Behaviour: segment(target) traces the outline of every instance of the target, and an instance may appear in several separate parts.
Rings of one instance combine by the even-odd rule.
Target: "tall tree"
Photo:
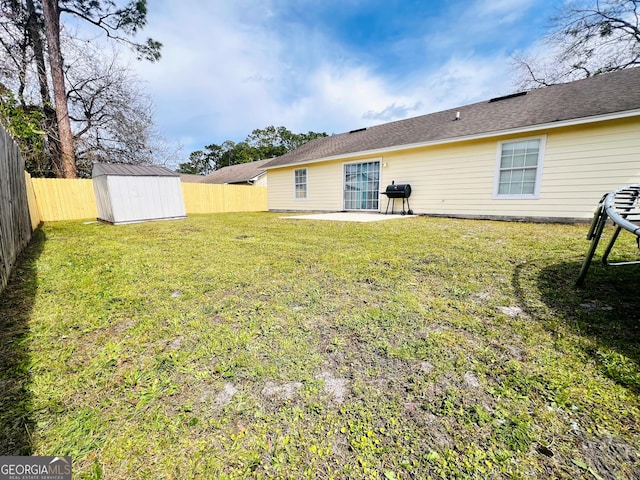
[[[33,51],[37,74],[40,97],[44,116],[46,140],[44,145],[46,152],[50,155],[52,165],[58,167],[62,165],[62,156],[61,147],[59,141],[56,112],[52,105],[48,84],[48,80],[45,59],[45,49],[42,34],[44,28],[43,23],[37,11],[33,0],[26,0],[25,4],[27,17],[26,25],[26,29]]]
[[[60,44],[60,9],[57,0],[42,0],[45,31],[48,47],[48,54],[54,97],[59,141],[60,145],[60,165],[61,175],[65,178],[77,178],[72,132],[67,101],[63,60]]]
[[[180,164],[178,171],[182,173],[189,173],[206,174],[223,167],[280,156],[316,138],[325,137],[326,133],[309,132],[305,134],[296,134],[283,127],[269,126],[263,129],[255,129],[248,135],[244,141],[236,143],[230,140],[225,141],[221,145],[213,144],[205,146],[204,151],[199,150],[191,154],[189,162]]]
[[[543,86],[570,81],[612,71],[640,66],[640,18],[639,14],[640,0],[574,0],[564,4],[560,11],[551,21],[552,33],[543,40],[543,54],[516,57],[516,67],[520,73],[520,87],[527,88]]]
[[[31,160],[25,159],[30,166],[36,166],[35,172],[51,171],[60,167],[60,160],[55,110],[52,107],[45,58],[45,48],[43,36],[44,29],[41,11],[36,6],[33,0],[12,0],[0,3],[0,75],[5,86],[11,89],[23,109],[33,109],[37,101],[32,94],[31,76],[35,76],[38,84],[39,99],[43,115],[42,128],[46,133],[42,144],[45,154],[51,157],[46,163],[51,163],[51,167],[44,167],[41,154]],[[35,154],[32,148],[28,154]],[[35,75],[31,73],[35,69]]]
[[[25,105],[24,94],[27,82],[27,72],[29,61],[29,44],[27,35],[25,34],[26,26],[26,16],[24,11],[19,4],[12,2],[0,2],[0,44],[6,55],[0,56],[0,74],[6,79],[8,71],[14,73],[13,79],[17,81],[17,86],[15,90],[15,95],[22,106]]]
[[[189,162],[181,163],[178,169],[178,173],[189,174],[196,174],[207,175],[213,171],[209,157],[202,150],[192,151],[189,157]]]
[[[122,42],[133,48],[141,59],[156,61],[160,58],[161,43],[151,39],[141,44],[135,42],[128,37],[135,35],[139,29],[146,25],[147,5],[146,0],[134,0],[120,9],[113,0],[42,0],[45,32],[47,40],[50,67],[61,151],[62,175],[67,178],[73,178],[77,176],[71,126],[67,101],[67,95],[63,61],[60,45],[60,18],[62,13],[70,14],[102,30],[108,38]]]
[[[136,164],[148,164],[152,162],[151,140],[154,135],[152,102],[143,89],[142,83],[132,72],[127,64],[121,61],[119,51],[106,48],[101,49],[89,43],[66,40],[65,45],[69,66],[66,73],[69,111],[74,137],[74,142],[78,175],[84,177],[90,174],[93,162],[106,162]]]
[[[245,140],[253,150],[259,159],[265,159],[280,156],[315,138],[326,136],[325,133],[308,132],[307,134],[296,134],[281,126],[279,127],[269,126],[263,129],[255,129],[249,134]]]
[[[86,176],[92,160],[106,160],[127,163],[148,163],[152,160],[176,164],[176,149],[166,144],[153,129],[153,109],[149,99],[127,65],[123,65],[98,36],[89,41],[72,35],[60,22],[60,14],[70,14],[106,32],[106,37],[126,44],[137,52],[140,59],[158,60],[160,44],[151,40],[139,45],[131,41],[125,35],[134,33],[143,25],[146,12],[146,2],[133,2],[122,8],[116,7],[116,2],[109,0],[48,0],[57,9],[52,30],[56,28],[55,19],[61,30],[51,43],[58,41],[60,56],[64,55],[64,89],[58,89],[65,91],[64,99],[56,102],[62,108],[66,107],[72,133],[74,160],[77,174]],[[24,141],[31,147],[23,151],[33,158],[25,158],[31,174],[42,176],[66,176],[61,159],[56,113],[50,92],[53,82],[48,78],[44,18],[44,5],[41,0],[8,0],[0,2],[0,82],[12,95],[3,94],[1,113],[5,124],[18,125],[20,118],[40,119],[39,129],[13,129],[26,136]],[[39,143],[33,141],[38,132],[44,136]],[[43,152],[36,152],[35,145],[41,145]]]

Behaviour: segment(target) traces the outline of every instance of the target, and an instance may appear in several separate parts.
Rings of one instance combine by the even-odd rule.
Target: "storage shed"
[[[178,174],[164,167],[158,166],[144,166],[120,164],[94,163],[92,173],[93,182],[98,214],[98,219],[114,224],[141,222],[154,220],[186,218],[180,178]]]

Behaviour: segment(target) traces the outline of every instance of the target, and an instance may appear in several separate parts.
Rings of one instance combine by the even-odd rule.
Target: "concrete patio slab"
[[[335,212],[331,213],[323,213],[286,216],[280,218],[287,219],[320,220],[351,222],[368,222],[403,219],[416,217],[416,215],[385,214],[377,213],[345,212]]]

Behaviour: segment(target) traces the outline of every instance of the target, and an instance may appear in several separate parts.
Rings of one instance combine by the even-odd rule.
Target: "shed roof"
[[[427,144],[461,140],[481,136],[488,136],[523,130],[534,129],[541,126],[557,126],[573,122],[593,120],[625,112],[631,115],[640,115],[640,68],[631,68],[568,83],[555,85],[425,115],[313,140],[290,152],[271,161],[266,167],[271,168],[326,159],[378,150],[406,148]]]
[[[272,159],[266,159],[224,167],[205,176],[204,183],[223,184],[242,183],[246,183],[265,173],[265,169],[264,166],[274,160]]]
[[[163,166],[151,165],[148,166],[140,165],[116,164],[104,163],[93,163],[92,178],[104,175],[115,176],[154,176],[152,177],[165,176],[178,177],[178,174]]]

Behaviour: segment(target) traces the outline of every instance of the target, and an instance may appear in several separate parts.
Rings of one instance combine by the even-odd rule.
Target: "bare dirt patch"
[[[294,397],[303,385],[301,382],[290,382],[278,384],[268,381],[265,385],[261,392],[264,396],[270,399],[283,400],[292,400]]]
[[[341,404],[346,398],[348,391],[348,383],[346,379],[334,376],[330,371],[324,371],[315,377],[324,382],[324,390],[332,399],[335,404]]]

